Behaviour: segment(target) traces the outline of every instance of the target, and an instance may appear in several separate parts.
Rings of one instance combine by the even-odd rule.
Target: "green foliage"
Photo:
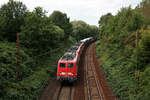
[[[0,26],[0,41],[2,41],[2,39],[6,39],[8,41],[15,42],[16,40],[16,33],[19,32],[20,32],[21,25],[25,24],[24,23],[24,17],[27,11],[27,9],[25,5],[21,2],[12,0],[8,0],[10,1],[8,3],[1,6],[0,11],[0,21],[1,19]]]
[[[150,61],[149,63],[150,55],[150,28],[147,23],[144,23],[147,21],[141,13],[141,11],[136,8],[137,9],[131,9],[131,7],[127,7],[129,8],[123,8],[119,11],[117,15],[113,16],[109,13],[101,17],[99,22],[100,26],[99,25],[100,33],[100,39],[97,43],[96,52],[101,61],[101,65],[100,65],[103,69],[107,79],[114,92],[115,95],[121,100],[148,100],[150,94],[149,93],[149,88],[150,90],[149,83],[150,83],[149,76],[149,69]],[[139,34],[139,40],[138,47],[136,47],[136,32],[140,33]],[[140,74],[138,75],[134,75],[137,70]],[[138,51],[138,56],[137,54]],[[138,57],[135,56],[137,55]]]
[[[1,61],[0,66],[0,95],[6,95],[4,94],[8,92],[8,89],[12,89],[14,87],[13,84],[16,84],[17,80],[16,82],[17,77],[16,79],[17,64],[16,49],[16,45],[14,43],[10,43],[6,42],[4,43],[0,42],[0,63]],[[21,63],[22,70],[22,74],[21,72],[23,78],[28,77],[31,73],[32,75],[32,71],[29,65],[31,64],[31,62],[27,62],[25,63]],[[22,49],[21,51],[21,62],[25,61],[30,59],[30,58]]]
[[[98,23],[100,24],[98,25],[107,24],[108,24],[111,19],[112,19],[113,15],[110,13],[107,14],[102,16],[101,17]]]
[[[140,62],[139,65],[140,63],[140,69],[143,70],[144,70],[146,65],[149,64],[150,64],[150,60],[149,62],[150,56],[150,47],[149,49],[150,45],[150,26],[145,30],[142,29],[141,31],[140,29],[141,37],[139,44],[140,58],[139,56],[140,60],[139,58]]]
[[[103,44],[103,42],[102,41],[98,41],[96,45],[97,45],[96,52],[98,57],[100,58],[101,62],[100,66],[102,67],[106,77],[109,83],[109,84],[113,90],[114,93],[116,97],[122,100],[129,100],[129,96],[130,97],[135,99],[134,94],[135,96],[134,91],[136,87],[136,84],[134,76],[134,69],[133,69],[135,62],[130,60],[131,59],[131,55],[124,55],[125,51],[121,50],[123,49],[118,50],[118,48],[119,46],[111,44]]]
[[[93,36],[94,37],[95,36],[96,37],[98,33],[98,28],[95,26],[94,25],[92,26],[89,25],[83,21],[73,21],[71,22],[73,27],[72,38],[73,36],[76,40],[80,41],[79,40],[89,37]]]
[[[59,45],[60,40],[64,37],[64,31],[62,29],[57,26],[56,26],[51,23],[50,22],[49,18],[47,17],[46,16],[44,12],[43,13],[41,8],[35,8],[35,9],[32,13],[28,13],[26,17],[25,18],[25,24],[26,25],[22,26],[21,39],[22,44],[26,46],[26,48],[30,49],[31,48],[35,55],[40,54],[46,51],[52,49],[50,48],[58,47]]]
[[[68,18],[66,14],[59,11],[54,11],[50,16],[50,20],[56,25],[63,29],[65,34],[65,39],[67,39],[72,32],[72,24],[70,22],[70,18]]]
[[[46,11],[44,10],[40,7],[36,7],[32,12],[28,11],[25,5],[22,2],[10,0],[7,4],[2,5],[0,8],[0,64],[0,100],[35,100],[41,93],[42,95],[42,91],[45,87],[45,86],[50,80],[53,75],[55,75],[56,71],[57,62],[61,55],[62,55],[66,48],[70,47],[76,40],[72,37],[70,35],[72,31],[72,26],[66,14],[60,14],[61,18],[60,16],[61,22],[59,19],[57,23],[57,24],[52,21],[55,21],[46,16]],[[17,54],[16,43],[16,33],[19,32],[20,34],[20,42],[21,48],[20,46],[21,62],[21,71],[22,81],[18,81],[16,77],[17,67]],[[66,43],[64,42],[64,38],[67,38]],[[52,15],[55,20],[55,18],[54,17],[58,17]]]
[[[99,33],[98,27],[94,25],[90,25],[89,29],[90,33],[89,32],[89,37],[98,37],[98,33]]]
[[[143,25],[144,21],[142,16],[141,13],[128,7],[129,8],[122,8],[118,13],[116,16],[113,16],[109,17],[109,21],[106,22],[108,23],[100,24],[101,35],[100,33],[101,36],[100,37],[102,36],[102,32],[104,32],[105,36],[105,37],[109,38],[110,37],[106,37],[111,34],[115,34],[117,36],[113,37],[116,38],[111,42],[116,42],[114,41],[118,42],[119,40],[117,39],[125,39],[126,35],[129,34],[130,34],[138,29]],[[107,15],[106,15],[101,18],[105,19],[109,16]]]
[[[150,64],[148,65],[147,65],[145,70],[143,71],[145,72],[141,72],[140,75],[140,79],[139,90],[140,92],[138,96],[139,100],[148,100],[150,97],[150,90],[149,92],[150,88]]]

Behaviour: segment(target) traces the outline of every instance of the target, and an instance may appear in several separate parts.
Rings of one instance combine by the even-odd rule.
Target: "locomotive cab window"
[[[65,68],[65,63],[60,63],[60,67],[63,68]]]
[[[68,68],[73,68],[73,63],[69,63],[68,66]]]

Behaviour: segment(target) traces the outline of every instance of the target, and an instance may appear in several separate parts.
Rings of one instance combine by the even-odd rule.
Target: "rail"
[[[63,94],[63,89],[66,89],[66,87],[62,84],[61,85],[58,92],[56,99],[57,100],[61,100],[60,98]],[[72,86],[68,86],[67,88],[68,90],[69,88],[68,94],[68,98],[66,99],[64,98],[63,100],[71,100],[72,88]]]
[[[85,58],[87,63],[86,64],[86,81],[87,85],[86,83],[87,87],[88,93],[88,100],[92,100],[92,95],[93,97],[92,93],[91,88],[89,83],[90,81],[88,73],[89,75],[88,71],[89,72],[88,68],[90,67],[91,70],[89,71],[92,71],[92,76],[94,77],[94,81],[92,82],[95,82],[97,90],[98,95],[96,94],[97,95],[93,95],[95,96],[101,100],[103,100],[103,99],[100,89],[99,81],[97,79],[96,73],[94,68],[95,68],[93,64],[92,63],[93,59],[92,58],[92,52],[91,54],[90,49],[88,46],[87,50],[87,54],[88,53],[86,57]],[[87,64],[88,62],[89,64],[90,65]],[[88,61],[89,60],[91,61]]]
[[[85,63],[86,67],[86,80],[88,92],[88,99],[91,100],[90,90],[89,86],[88,75],[88,67],[87,63]],[[88,56],[86,54],[85,61],[88,61]],[[87,47],[87,51],[85,52],[87,52],[89,47]]]
[[[90,63],[91,66],[92,66],[91,68],[94,74],[94,78],[96,83],[97,89],[98,89],[98,93],[101,99],[101,100],[103,100],[103,98],[100,91],[100,86],[99,85],[100,84],[99,81],[97,80],[97,77],[96,77],[96,70],[93,64]],[[91,62],[93,62],[93,59],[92,59],[93,57],[92,57],[92,54],[91,53],[89,58],[91,58]],[[92,53],[92,52],[91,52]]]

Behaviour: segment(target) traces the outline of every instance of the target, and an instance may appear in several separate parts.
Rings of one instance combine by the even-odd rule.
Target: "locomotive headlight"
[[[64,72],[59,73],[62,75],[63,75],[67,74]]]
[[[68,75],[72,75],[74,74],[69,72]]]

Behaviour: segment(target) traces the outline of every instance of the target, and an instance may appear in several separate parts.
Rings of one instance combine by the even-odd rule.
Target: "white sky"
[[[50,14],[55,10],[60,10],[62,12],[66,13],[69,18],[70,16],[71,21],[74,20],[82,20],[89,24],[93,25],[97,25],[98,27],[98,20],[101,18],[99,17],[109,12],[111,12],[114,16],[120,9],[120,8],[124,7],[128,7],[130,4],[132,8],[134,8],[143,0],[15,0],[18,1],[22,1],[28,8],[28,9],[32,11],[35,7],[40,6],[44,8],[48,13],[49,14]],[[0,0],[0,7],[3,4],[8,2],[10,0]]]

